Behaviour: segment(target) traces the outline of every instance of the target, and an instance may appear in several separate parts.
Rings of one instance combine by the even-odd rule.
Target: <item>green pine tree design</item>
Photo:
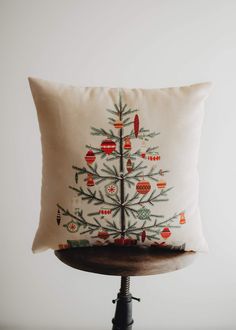
[[[86,145],[88,151],[85,157],[86,166],[80,167],[72,165],[75,177],[75,184],[69,187],[78,197],[90,204],[94,205],[94,212],[85,215],[84,210],[77,208],[72,211],[64,208],[58,202],[57,211],[63,217],[69,217],[70,221],[63,225],[69,232],[74,233],[78,232],[80,238],[84,235],[88,235],[98,243],[98,239],[103,244],[133,245],[139,243],[157,244],[161,237],[167,239],[171,234],[171,228],[178,228],[185,222],[184,211],[177,213],[166,219],[160,214],[152,214],[152,205],[168,201],[168,193],[173,187],[166,188],[166,182],[162,179],[169,171],[161,169],[157,170],[155,165],[160,158],[157,151],[158,146],[145,148],[145,144],[159,134],[143,127],[139,123],[138,109],[129,108],[127,104],[123,104],[121,91],[119,91],[119,102],[115,104],[113,109],[106,109],[109,114],[108,120],[113,129],[106,130],[102,128],[91,127],[91,135],[101,137],[101,144],[97,146]],[[89,245],[88,240],[68,240],[71,246],[84,246]],[[131,146],[134,139],[139,141],[140,147],[134,151]],[[183,249],[183,245],[177,248],[167,244],[167,247]],[[152,188],[150,182],[154,182],[156,189]],[[135,187],[135,192],[132,193],[131,187]],[[151,166],[147,166],[147,157]],[[57,222],[59,226],[58,217],[57,212]],[[177,220],[181,217],[182,222]]]

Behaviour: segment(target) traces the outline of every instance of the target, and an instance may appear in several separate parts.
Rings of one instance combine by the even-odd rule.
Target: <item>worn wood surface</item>
[[[54,251],[55,255],[64,263],[69,266],[80,270],[107,275],[128,276],[153,275],[174,271],[185,267],[192,263],[198,253],[192,252],[174,251],[157,248],[140,247],[136,246],[135,247],[99,246],[95,247],[85,247],[71,248],[63,250],[58,250]]]

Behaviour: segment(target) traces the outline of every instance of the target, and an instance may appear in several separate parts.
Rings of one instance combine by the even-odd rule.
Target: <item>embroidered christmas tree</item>
[[[78,208],[72,210],[66,209],[58,203],[56,221],[59,226],[62,222],[62,217],[71,219],[62,226],[71,234],[78,233],[79,240],[68,240],[71,246],[84,246],[98,244],[135,245],[133,244],[162,245],[171,236],[173,228],[178,228],[185,223],[185,215],[183,211],[175,214],[165,219],[163,215],[153,212],[154,206],[156,211],[158,203],[168,202],[168,193],[174,187],[169,187],[165,178],[169,171],[158,168],[162,158],[159,153],[159,146],[152,146],[151,142],[154,137],[158,136],[160,132],[153,132],[141,125],[138,109],[129,108],[127,104],[123,104],[121,92],[119,92],[119,102],[115,104],[113,109],[106,109],[108,113],[108,120],[111,129],[91,127],[91,135],[97,136],[98,145],[86,145],[87,152],[84,156],[84,166],[72,166],[74,173],[74,185],[69,187],[79,199],[93,206],[94,212],[86,213],[84,209]],[[133,146],[138,144],[138,148]],[[88,241],[88,235],[91,243]]]

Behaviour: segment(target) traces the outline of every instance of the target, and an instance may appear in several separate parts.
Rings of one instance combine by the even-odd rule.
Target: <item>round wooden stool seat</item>
[[[148,247],[136,246],[132,247],[122,246],[96,246],[92,247],[85,247],[71,248],[63,250],[56,250],[54,253],[62,262],[69,266],[80,270],[107,275],[128,276],[153,275],[174,271],[185,267],[192,263],[198,253],[194,252],[189,252],[169,250],[153,247]]]

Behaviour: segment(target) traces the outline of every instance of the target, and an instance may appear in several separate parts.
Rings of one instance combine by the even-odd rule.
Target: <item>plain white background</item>
[[[149,88],[176,86],[205,81],[213,81],[214,87],[206,103],[206,113],[203,127],[199,166],[200,178],[200,203],[204,232],[210,247],[209,255],[200,256],[192,266],[179,271],[163,275],[132,278],[131,292],[142,299],[141,303],[134,302],[135,329],[189,329],[216,329],[227,330],[236,328],[236,266],[235,169],[236,111],[235,107],[236,83],[236,1],[224,0],[116,0],[90,0],[86,1],[60,0],[38,1],[34,0],[4,1],[0,0],[0,53],[1,145],[0,176],[1,223],[0,329],[81,329],[110,329],[115,306],[110,302],[116,295],[119,285],[119,278],[92,274],[74,270],[59,262],[51,251],[35,255],[31,251],[31,245],[38,223],[40,206],[41,170],[41,145],[36,113],[26,77],[33,76],[75,85],[142,87]]]

